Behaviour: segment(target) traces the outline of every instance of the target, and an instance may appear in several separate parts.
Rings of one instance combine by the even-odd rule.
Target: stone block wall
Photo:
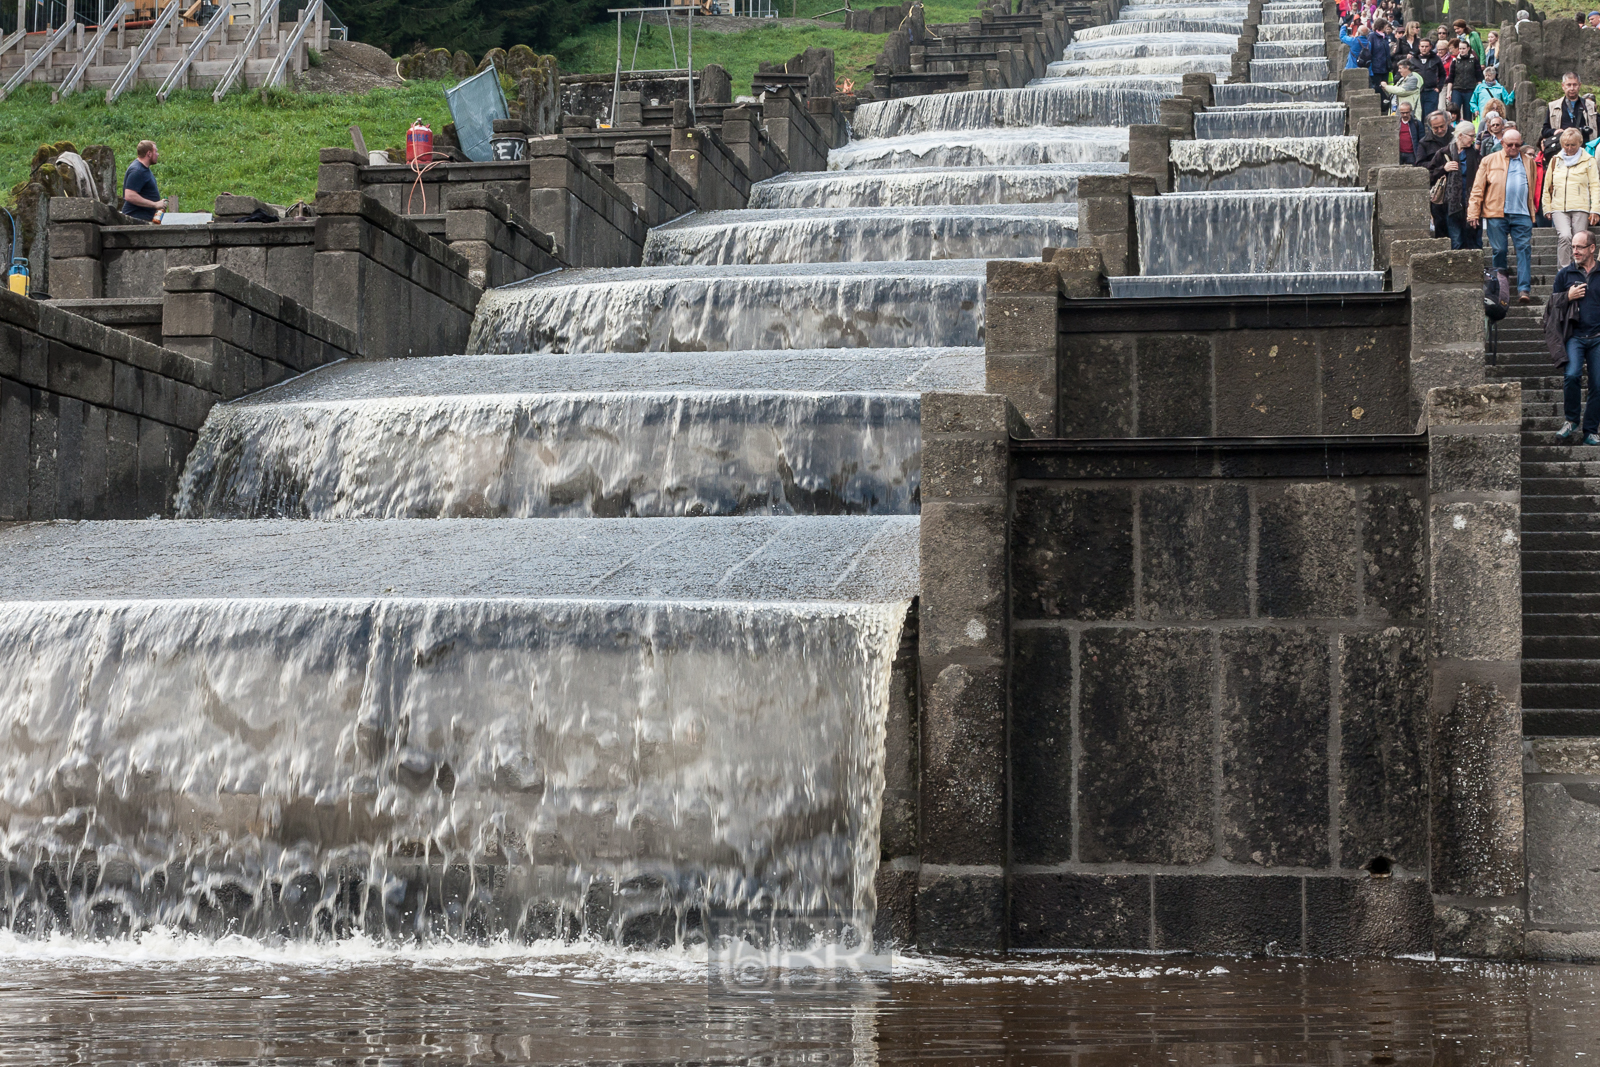
[[[316,204],[313,311],[354,332],[361,352],[372,359],[464,352],[473,314],[482,290],[468,279],[470,267],[466,257],[360,192],[319,193]]]
[[[1379,954],[1424,951],[1430,946],[1427,831],[1426,446],[1415,440],[1379,439],[1351,444],[1264,442],[1077,444],[1059,441],[1014,443],[1010,500],[1010,617],[1013,849],[1012,946]]]
[[[631,198],[562,136],[529,140],[529,217],[535,227],[552,234],[563,258],[572,266],[637,266],[641,261],[647,224]]]
[[[502,199],[483,189],[451,190],[446,202],[444,238],[451,250],[464,256],[468,264],[467,278],[474,286],[484,289],[510,284],[566,265],[555,255],[554,243],[549,234],[540,231]]]
[[[697,209],[703,211],[741,209],[748,204],[750,187],[755,179],[746,165],[728,146],[716,132],[707,127],[675,123],[672,134],[671,163],[694,190]]]
[[[1545,959],[1600,960],[1600,740],[1576,737],[1536,737],[1523,740],[1523,757],[1527,879],[1526,954]]]
[[[661,152],[648,140],[635,140],[616,143],[612,155],[612,177],[616,184],[639,208],[647,228],[660,225],[695,209],[694,189],[670,164],[670,152]]]
[[[0,521],[139,518],[168,514],[179,471],[214,400],[207,367],[191,358],[45,304],[0,290]]]

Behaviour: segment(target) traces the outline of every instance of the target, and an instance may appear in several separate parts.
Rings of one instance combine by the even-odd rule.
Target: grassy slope
[[[101,93],[80,93],[52,106],[48,87],[30,87],[0,103],[0,193],[27,176],[27,162],[37,145],[67,140],[77,145],[108,144],[115,149],[119,170],[132,160],[136,142],[146,137],[159,141],[163,158],[156,171],[163,193],[179,193],[183,210],[208,210],[217,193],[228,191],[282,204],[315,197],[319,148],[351,145],[347,126],[360,125],[370,148],[397,147],[403,143],[405,129],[419,116],[437,130],[450,120],[441,82],[417,82],[398,89],[378,89],[362,97],[275,92],[264,102],[258,92],[232,94],[216,105],[206,92],[177,93],[165,104],[157,103],[152,87],[130,93],[108,108]]]

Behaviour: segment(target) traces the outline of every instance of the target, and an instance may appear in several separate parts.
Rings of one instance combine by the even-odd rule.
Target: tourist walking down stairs
[[[1584,232],[1573,235],[1572,243],[1573,261],[1557,273],[1543,317],[1543,332],[1554,363],[1558,366],[1564,365],[1564,424],[1555,436],[1562,441],[1571,441],[1579,432],[1582,377],[1587,377],[1588,403],[1582,414],[1582,440],[1585,445],[1600,445],[1600,284],[1593,274],[1596,262],[1596,248],[1593,235]]]
[[[1585,144],[1600,134],[1600,119],[1597,115],[1595,102],[1579,95],[1581,87],[1579,76],[1572,71],[1562,75],[1563,96],[1548,105],[1548,110],[1540,137],[1540,142],[1547,157],[1554,155],[1560,150],[1557,138],[1562,129],[1573,128],[1581,130]]]
[[[1453,250],[1481,248],[1481,241],[1477,230],[1467,224],[1467,211],[1482,157],[1476,145],[1471,122],[1458,123],[1453,141],[1435,153],[1428,164],[1430,179],[1434,188],[1435,236],[1449,236]],[[1441,228],[1438,221],[1442,218],[1445,225]]]
[[[1495,270],[1506,270],[1508,239],[1516,254],[1518,299],[1521,304],[1531,304],[1531,244],[1536,173],[1536,158],[1533,149],[1524,147],[1520,130],[1512,128],[1505,130],[1502,151],[1483,157],[1478,167],[1467,209],[1468,226],[1483,226],[1489,239]]]
[[[1594,157],[1583,149],[1580,132],[1575,129],[1562,130],[1560,141],[1563,150],[1547,161],[1541,205],[1551,218],[1558,237],[1557,250],[1558,267],[1565,267],[1573,261],[1573,240],[1577,234],[1587,232],[1590,225],[1600,224],[1600,176]]]

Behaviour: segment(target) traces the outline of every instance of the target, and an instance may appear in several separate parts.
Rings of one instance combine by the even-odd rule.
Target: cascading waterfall
[[[917,520],[840,518],[582,522],[122,523],[24,528],[2,535],[12,567],[0,579],[0,833],[1,919],[18,932],[112,936],[158,923],[215,935],[570,936],[579,931],[647,944],[673,940],[706,909],[824,912],[870,921],[883,781],[884,716],[901,623],[916,588]],[[77,599],[38,599],[42,572]]]
[[[952,169],[995,166],[1021,166],[1062,163],[1113,163],[1125,161],[1128,130],[1106,127],[1045,126],[968,131],[941,132],[853,142],[829,154],[829,168],[835,170],[894,169],[939,167]]]
[[[1114,83],[1089,81],[1066,84],[1037,81],[1027,88],[937,94],[869,102],[859,106],[851,119],[853,136],[862,140],[903,136],[943,130],[985,130],[1000,127],[1075,126],[1122,126],[1159,121],[1159,101],[1176,93],[1182,79],[1124,79]]]
[[[1258,45],[1265,42],[1323,41],[1323,27],[1318,23],[1258,24],[1257,31]]]
[[[1217,19],[1180,19],[1121,21],[1095,26],[1081,28],[1074,31],[1072,39],[1074,43],[1090,42],[1128,35],[1142,35],[1158,33],[1181,33],[1224,34],[1236,37],[1243,32],[1243,20]]]
[[[1264,103],[1301,102],[1319,102],[1332,103],[1337,101],[1338,82],[1318,79],[1310,81],[1218,84],[1213,87],[1213,100],[1217,106],[1227,106]]]
[[[1374,194],[1361,190],[1283,190],[1267,192],[1181,193],[1135,199],[1141,269],[1146,275],[1319,273],[1364,271],[1372,269]]]
[[[1209,109],[1195,115],[1195,133],[1197,139],[1255,139],[1340,137],[1346,133],[1346,112],[1342,106],[1324,107]]]
[[[1250,63],[1250,74],[1252,82],[1272,83],[1277,82],[1290,82],[1295,83],[1325,79],[1329,74],[1328,63],[1325,57],[1318,56],[1314,58],[1286,59],[1252,59]]]
[[[269,518],[582,517],[768,514],[915,514],[920,480],[919,391],[984,389],[984,361],[981,349],[859,349],[715,354],[539,356],[457,356],[334,365],[212,411],[184,475],[177,512],[185,518]]]
[[[1064,60],[1085,60],[1151,58],[1177,56],[1197,56],[1229,54],[1237,47],[1237,35],[1212,33],[1179,34],[1175,33],[1152,33],[1143,35],[1129,35],[1099,40],[1083,41],[1076,40],[1065,49]]]
[[[835,347],[962,347],[982,344],[984,261],[943,261],[930,263],[820,264],[726,267],[676,267],[571,270],[487,292],[478,306],[467,347],[475,353],[809,349],[825,338]]]
[[[1074,247],[1078,228],[1075,205],[986,205],[973,207],[866,208],[754,210],[697,213],[651,231],[644,252],[644,265],[846,262],[1013,258],[1030,258],[1041,247]]]
[[[1133,75],[1158,74],[1179,75],[1190,73],[1226,74],[1231,68],[1231,55],[1209,54],[1145,59],[1111,60],[1073,60],[1052,62],[1047,68],[1047,76],[1053,78],[1084,77],[1119,77]]]
[[[1253,47],[1253,58],[1265,60],[1269,59],[1312,58],[1325,57],[1325,43],[1319,39],[1314,40],[1258,41]]]
[[[1015,167],[978,167],[961,169],[919,168],[894,171],[812,172],[788,173],[752,186],[751,209],[784,209],[898,206],[1061,203],[1076,205],[1078,176],[1086,174],[1126,174],[1126,163],[1079,163]]]
[[[1183,192],[1346,186],[1356,185],[1359,174],[1356,137],[1322,137],[1316,138],[1250,139],[1172,141],[1169,157],[1175,174],[1177,190]]]

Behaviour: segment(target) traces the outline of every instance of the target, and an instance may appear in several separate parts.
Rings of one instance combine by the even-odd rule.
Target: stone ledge
[[[1450,386],[1431,388],[1426,395],[1426,421],[1430,428],[1463,425],[1520,425],[1522,416],[1521,385],[1518,381],[1470,386]]]
[[[465,259],[442,242],[430,236],[404,217],[391,211],[374,199],[360,192],[318,193],[314,207],[319,216],[355,216],[361,218],[402,241],[417,251],[446,267],[464,279],[469,269]]]

